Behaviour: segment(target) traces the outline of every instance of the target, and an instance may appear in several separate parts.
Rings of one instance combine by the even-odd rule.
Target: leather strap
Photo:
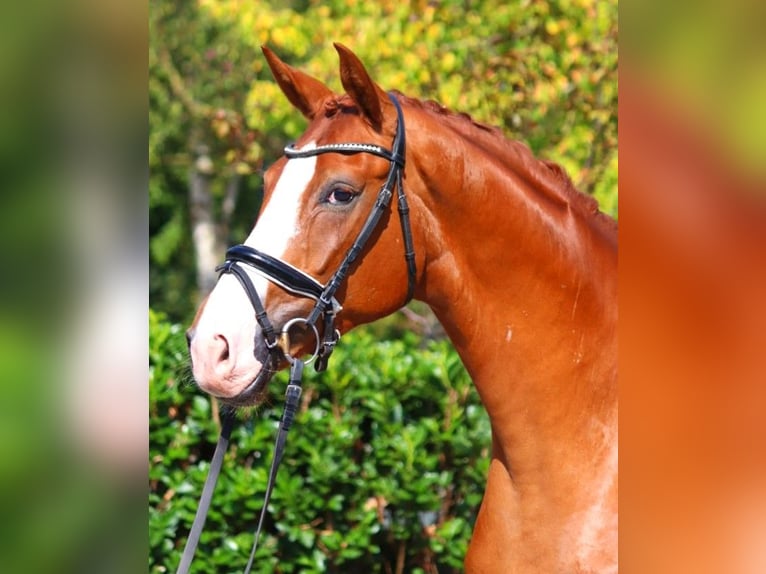
[[[292,143],[284,148],[284,152],[287,157],[291,159],[296,158],[303,158],[317,156],[326,153],[338,153],[350,155],[360,153],[369,153],[383,158],[389,161],[393,161],[393,156],[392,152],[382,147],[373,144],[359,143],[334,143],[319,146],[311,149],[303,150],[298,150]]]
[[[278,429],[268,481],[251,552],[244,573],[249,574],[251,570],[268,506],[276,479],[277,472],[283,456],[287,433],[292,426],[302,392],[301,387],[304,363],[298,359],[292,359],[290,380],[285,393],[286,401]],[[222,411],[222,424],[221,431],[208,472],[193,523],[176,574],[188,574],[206,519],[225,453],[228,447],[235,418],[234,410]]]
[[[287,433],[292,425],[302,391],[301,385],[304,363],[298,359],[294,359],[291,366],[290,381],[286,390],[286,400],[275,443],[272,461],[267,486],[251,552],[243,574],[249,574],[251,570],[268,506],[276,479],[277,472],[283,456]]]
[[[236,245],[229,248],[226,253],[226,260],[246,263],[262,276],[294,295],[319,300],[324,290],[324,286],[317,280],[306,273],[283,261],[249,246],[245,245]],[[340,310],[340,304],[334,299],[331,303],[336,310]]]
[[[212,497],[221,468],[224,455],[228,447],[231,433],[235,419],[234,411],[228,409],[222,413],[222,425],[220,434],[210,465],[192,526],[177,570],[177,574],[187,574],[191,565],[209,509]]]
[[[279,353],[277,336],[254,286],[246,271],[239,266],[236,260],[229,260],[215,269],[221,273],[231,273],[235,275],[245,291],[254,309],[256,320],[261,328],[268,348],[271,353],[272,360],[277,360],[280,358]],[[254,341],[254,345],[258,342]]]

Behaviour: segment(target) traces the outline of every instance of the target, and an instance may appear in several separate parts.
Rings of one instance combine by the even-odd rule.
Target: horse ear
[[[340,57],[340,71],[342,84],[348,94],[360,109],[363,115],[376,131],[380,131],[384,123],[387,111],[392,105],[385,91],[376,84],[370,77],[361,61],[350,49],[339,43],[333,43]]]
[[[286,64],[277,57],[275,53],[265,46],[261,46],[262,51],[277,83],[290,102],[309,119],[313,118],[320,109],[325,99],[333,94],[331,90],[320,81]]]

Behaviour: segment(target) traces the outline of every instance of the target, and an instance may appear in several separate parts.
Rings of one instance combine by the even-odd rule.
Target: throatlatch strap
[[[176,574],[187,574],[194,556],[207,515],[215,487],[221,468],[224,455],[228,447],[229,441],[235,418],[234,411],[226,410],[222,415],[222,424],[221,431],[208,472],[193,523]]]
[[[402,175],[400,171],[397,175],[397,193],[398,209],[400,216],[400,223],[404,240],[405,253],[405,257],[408,273],[408,288],[404,306],[411,301],[414,295],[417,272],[416,265],[414,245],[409,216],[409,209],[406,197],[403,190]]]

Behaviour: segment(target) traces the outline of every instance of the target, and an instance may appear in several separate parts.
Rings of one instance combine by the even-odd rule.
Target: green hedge
[[[305,369],[303,404],[290,435],[253,570],[262,573],[280,572],[448,573],[462,571],[462,562],[483,491],[488,465],[490,430],[487,416],[457,355],[446,340],[425,341],[410,332],[394,340],[376,340],[369,330],[359,330],[343,338],[325,374]],[[150,312],[150,572],[174,572],[194,514],[218,433],[210,399],[192,384],[182,328]],[[243,412],[233,435],[192,572],[241,572],[248,556],[264,493],[286,377],[284,372],[272,381],[270,405]]]

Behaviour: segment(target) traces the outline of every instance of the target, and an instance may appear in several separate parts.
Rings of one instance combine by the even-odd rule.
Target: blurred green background
[[[290,434],[255,560],[256,572],[277,572],[459,572],[482,494],[489,461],[490,424],[461,362],[445,339],[427,341],[408,331],[386,341],[365,329],[348,336],[335,352],[330,368],[320,375],[307,367],[301,404]],[[197,505],[219,429],[219,420],[209,398],[194,389],[188,369],[183,329],[150,314],[151,401],[149,572],[175,572]],[[234,433],[193,566],[193,572],[239,572],[244,568],[263,501],[277,424],[283,402],[286,373],[282,373],[269,384],[274,391],[268,405],[242,413]]]

